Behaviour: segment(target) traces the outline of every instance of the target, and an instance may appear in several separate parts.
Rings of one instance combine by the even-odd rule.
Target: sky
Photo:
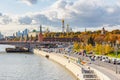
[[[91,31],[102,29],[100,28],[105,27],[106,30],[120,29],[120,0],[1,0],[0,5],[0,32],[1,32],[5,35],[11,35],[16,32],[20,30],[22,31],[23,30],[27,28],[32,31],[34,29],[38,29],[41,24],[43,27],[43,29],[49,28],[51,32],[52,31],[62,31],[61,26],[61,20],[64,19],[65,21],[65,27],[68,23],[73,30],[74,31],[84,31],[86,27],[87,30],[93,30]]]

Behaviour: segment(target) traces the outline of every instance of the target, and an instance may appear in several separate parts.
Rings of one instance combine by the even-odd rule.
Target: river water
[[[35,55],[36,54],[30,54],[32,53],[28,54],[22,53],[23,54],[19,53],[6,53],[3,49],[7,46],[1,46],[0,44],[0,80],[74,80],[74,77],[64,68],[58,64],[43,57]]]

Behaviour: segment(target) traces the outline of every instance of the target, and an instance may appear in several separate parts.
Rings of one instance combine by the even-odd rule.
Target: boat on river
[[[14,48],[6,48],[6,52],[10,53],[11,52],[29,52],[29,49],[27,48],[20,47],[16,47]]]

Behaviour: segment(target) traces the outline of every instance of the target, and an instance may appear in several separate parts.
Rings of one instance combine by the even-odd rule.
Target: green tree
[[[36,32],[35,28],[32,32]]]

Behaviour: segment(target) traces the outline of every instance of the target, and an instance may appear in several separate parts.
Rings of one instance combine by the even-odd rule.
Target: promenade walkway
[[[93,71],[95,70],[89,69],[88,70],[88,66],[85,66],[77,64],[77,63],[76,59],[71,58],[67,57],[69,55],[61,54],[57,53],[57,54],[53,52],[52,53],[46,52],[39,50],[36,49],[35,51],[35,48],[33,52],[36,54],[39,54],[45,57],[46,57],[46,55],[50,56],[48,57],[49,59],[54,61],[60,64],[70,71],[71,73],[72,71],[72,75],[73,73],[76,78],[76,80],[102,80],[97,76],[99,75],[95,75],[97,74]]]

